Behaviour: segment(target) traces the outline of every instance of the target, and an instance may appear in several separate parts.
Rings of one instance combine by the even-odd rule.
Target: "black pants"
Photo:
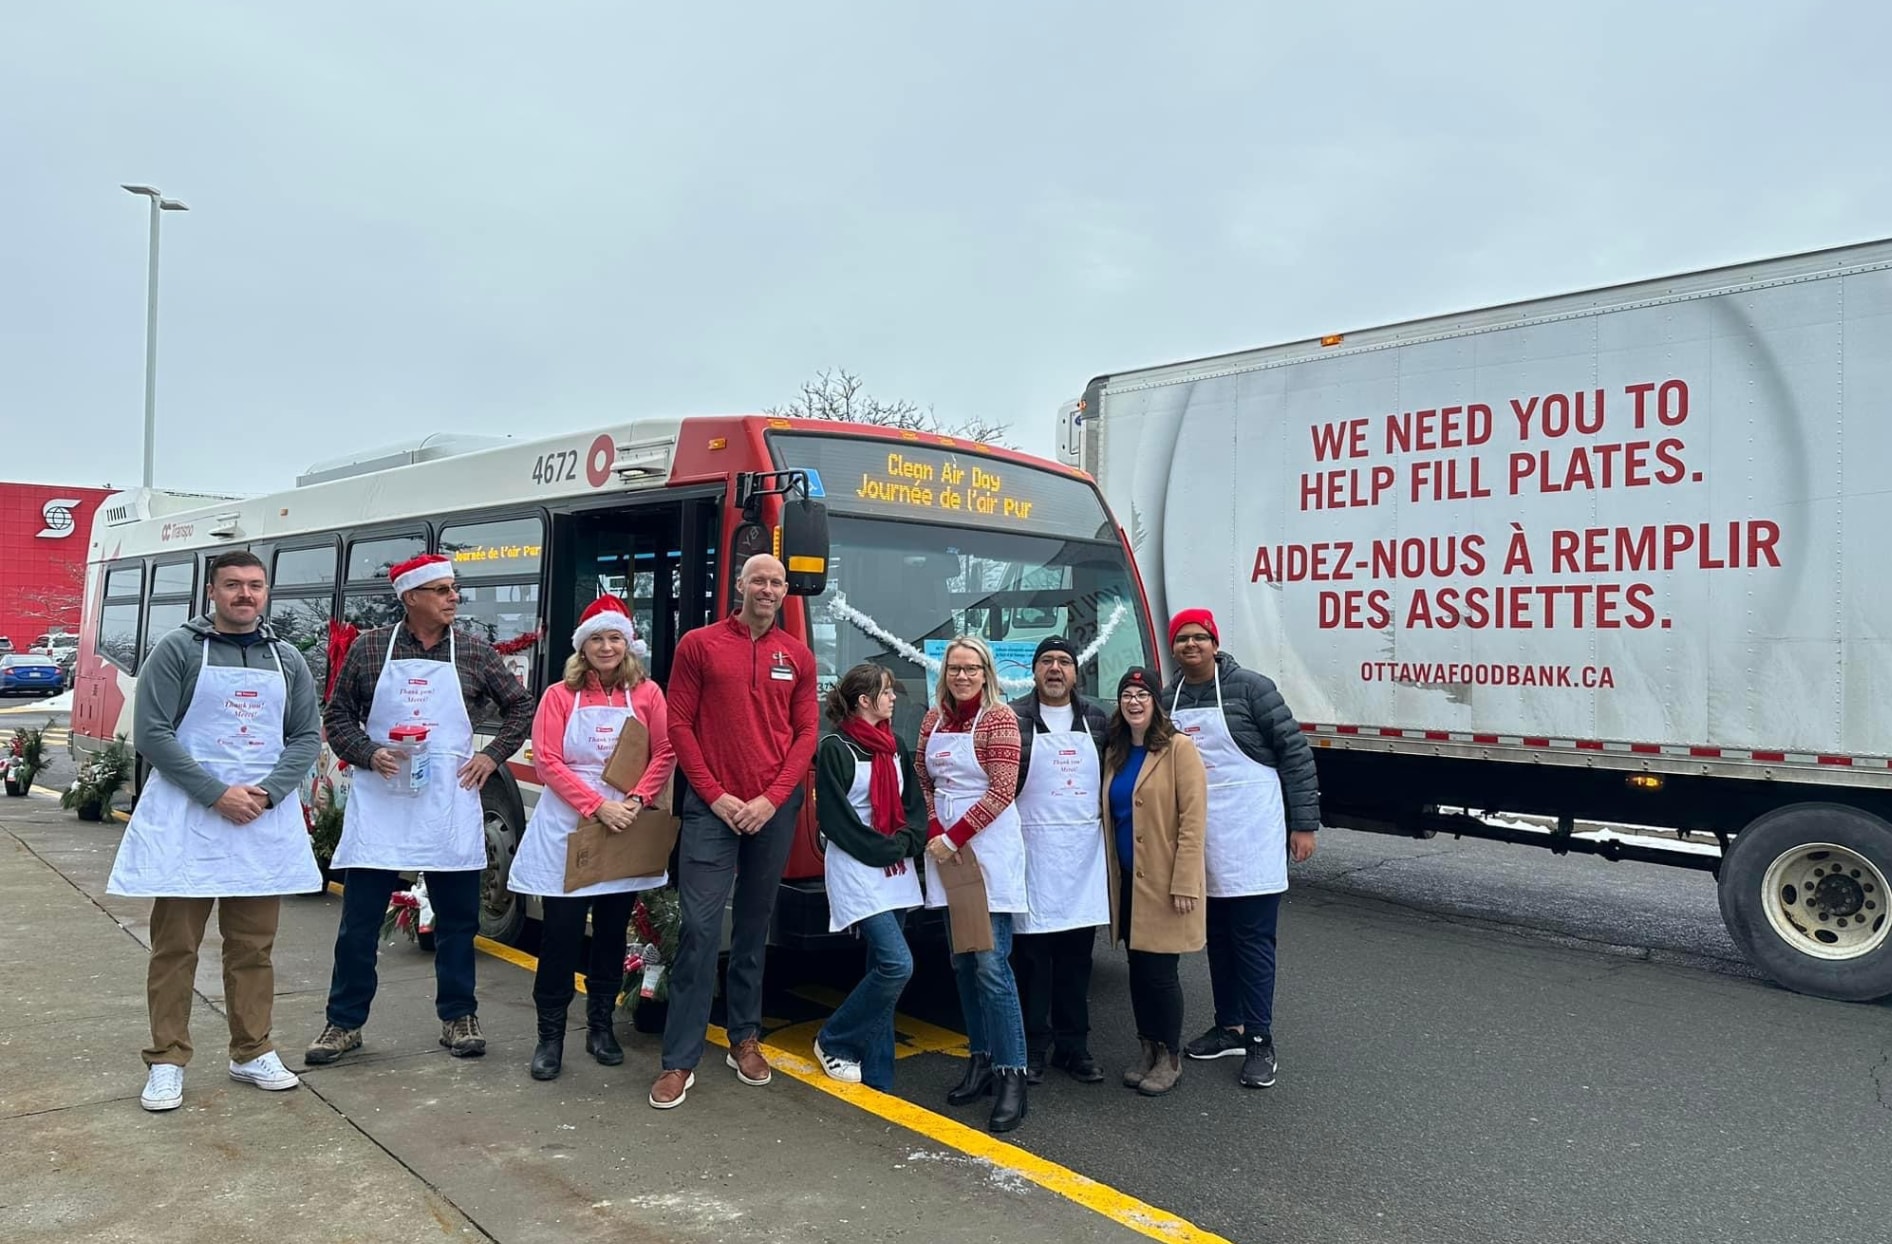
[[[1277,927],[1282,894],[1207,899],[1207,941],[1216,1023],[1226,1029],[1242,1028],[1250,1036],[1270,1035],[1275,991]]]
[[[378,986],[377,960],[381,930],[392,894],[407,887],[398,872],[353,867],[347,870],[327,1010],[327,1022],[342,1029],[359,1029],[366,1023]],[[436,1014],[444,1022],[477,1013],[474,939],[479,927],[481,870],[424,872],[423,877],[434,914]]]
[[[1050,1048],[1066,1055],[1087,1050],[1089,993],[1096,928],[1087,927],[1056,932],[1014,935],[1012,958],[1024,1020],[1028,1053],[1041,1054]]]
[[[1134,1019],[1139,1037],[1160,1043],[1173,1053],[1181,1049],[1184,1000],[1179,978],[1180,954],[1147,952],[1130,949],[1128,953],[1129,985]],[[1122,935],[1127,945],[1130,938],[1134,877],[1130,870],[1122,869],[1119,909]]]
[[[627,947],[627,931],[637,897],[637,893],[615,893],[588,897],[543,897],[542,940],[533,989],[534,1002],[540,1009],[563,1012],[575,996],[575,974],[581,966],[587,911],[591,914],[592,930],[589,956],[583,962],[588,997],[608,996],[614,1000],[622,985]]]

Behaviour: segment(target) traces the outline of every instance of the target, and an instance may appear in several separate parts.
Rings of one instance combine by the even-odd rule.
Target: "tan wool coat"
[[[1155,953],[1189,953],[1203,949],[1206,943],[1205,865],[1204,860],[1207,795],[1206,769],[1192,740],[1178,733],[1163,750],[1149,753],[1139,773],[1133,793],[1134,872],[1133,917],[1130,922],[1130,948]],[[1115,829],[1109,806],[1109,790],[1116,771],[1106,762],[1102,778],[1102,800],[1108,858],[1112,946],[1121,940],[1120,878]],[[1190,897],[1198,900],[1190,915],[1177,914],[1171,897]]]

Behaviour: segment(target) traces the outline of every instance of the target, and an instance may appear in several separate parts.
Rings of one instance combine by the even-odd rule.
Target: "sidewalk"
[[[147,902],[103,895],[122,825],[83,823],[38,795],[0,805],[0,1002],[0,1239],[11,1241],[310,1241],[431,1239],[673,1241],[755,1240],[1130,1241],[1142,1236],[1072,1201],[780,1074],[768,1089],[740,1087],[712,1045],[684,1108],[653,1112],[643,1098],[657,1065],[656,1039],[620,1027],[627,1063],[604,1069],[582,1055],[582,1030],[568,1039],[566,1073],[553,1085],[531,1082],[525,1067],[534,1039],[529,972],[496,958],[479,957],[481,1012],[490,1047],[484,1060],[453,1060],[436,1044],[431,959],[403,940],[383,949],[382,986],[364,1050],[335,1066],[305,1071],[303,1089],[271,1095],[228,1080],[214,916],[201,962],[184,1108],[158,1116],[141,1111]],[[286,899],[277,949],[276,1036],[286,1063],[301,1072],[301,1048],[320,1027],[339,900],[327,895]]]

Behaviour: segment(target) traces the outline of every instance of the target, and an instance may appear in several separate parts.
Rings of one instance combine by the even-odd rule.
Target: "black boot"
[[[958,1106],[970,1103],[992,1091],[994,1087],[994,1075],[989,1054],[975,1053],[970,1056],[964,1077],[960,1083],[947,1094],[947,1100],[950,1105]]]
[[[989,1130],[994,1133],[1003,1133],[1015,1129],[1025,1116],[1027,1109],[1027,1084],[1025,1072],[1016,1068],[997,1072],[997,1098],[989,1122]]]
[[[587,1025],[586,1052],[594,1057],[601,1065],[616,1066],[624,1062],[624,1053],[614,1033],[614,1014],[622,981],[614,982],[598,982],[596,987],[587,980]]]
[[[535,1080],[548,1081],[558,1077],[562,1069],[562,1058],[566,1027],[566,1007],[554,1009],[540,1006],[538,1010],[538,1043],[531,1058],[530,1073]]]
[[[1043,1082],[1047,1062],[1046,1053],[1042,1050],[1037,1050],[1028,1055],[1026,1071],[1026,1078],[1029,1085],[1037,1085]]]

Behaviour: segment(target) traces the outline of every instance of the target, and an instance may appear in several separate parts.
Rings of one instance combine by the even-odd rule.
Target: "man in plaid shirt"
[[[407,871],[423,871],[435,917],[436,1012],[443,1025],[440,1041],[456,1058],[483,1055],[486,1043],[476,1015],[474,947],[486,850],[480,790],[530,734],[535,703],[490,643],[454,626],[458,600],[451,561],[441,555],[424,555],[390,569],[391,586],[404,606],[404,622],[364,633],[349,647],[325,711],[324,724],[330,750],[355,769],[333,865],[347,874],[325,1026],[306,1054],[308,1064],[328,1064],[362,1045],[361,1033],[377,988],[377,943],[389,901]],[[411,759],[396,741],[417,729],[424,729],[424,759]],[[474,723],[500,718],[495,738],[483,749],[474,750]]]

